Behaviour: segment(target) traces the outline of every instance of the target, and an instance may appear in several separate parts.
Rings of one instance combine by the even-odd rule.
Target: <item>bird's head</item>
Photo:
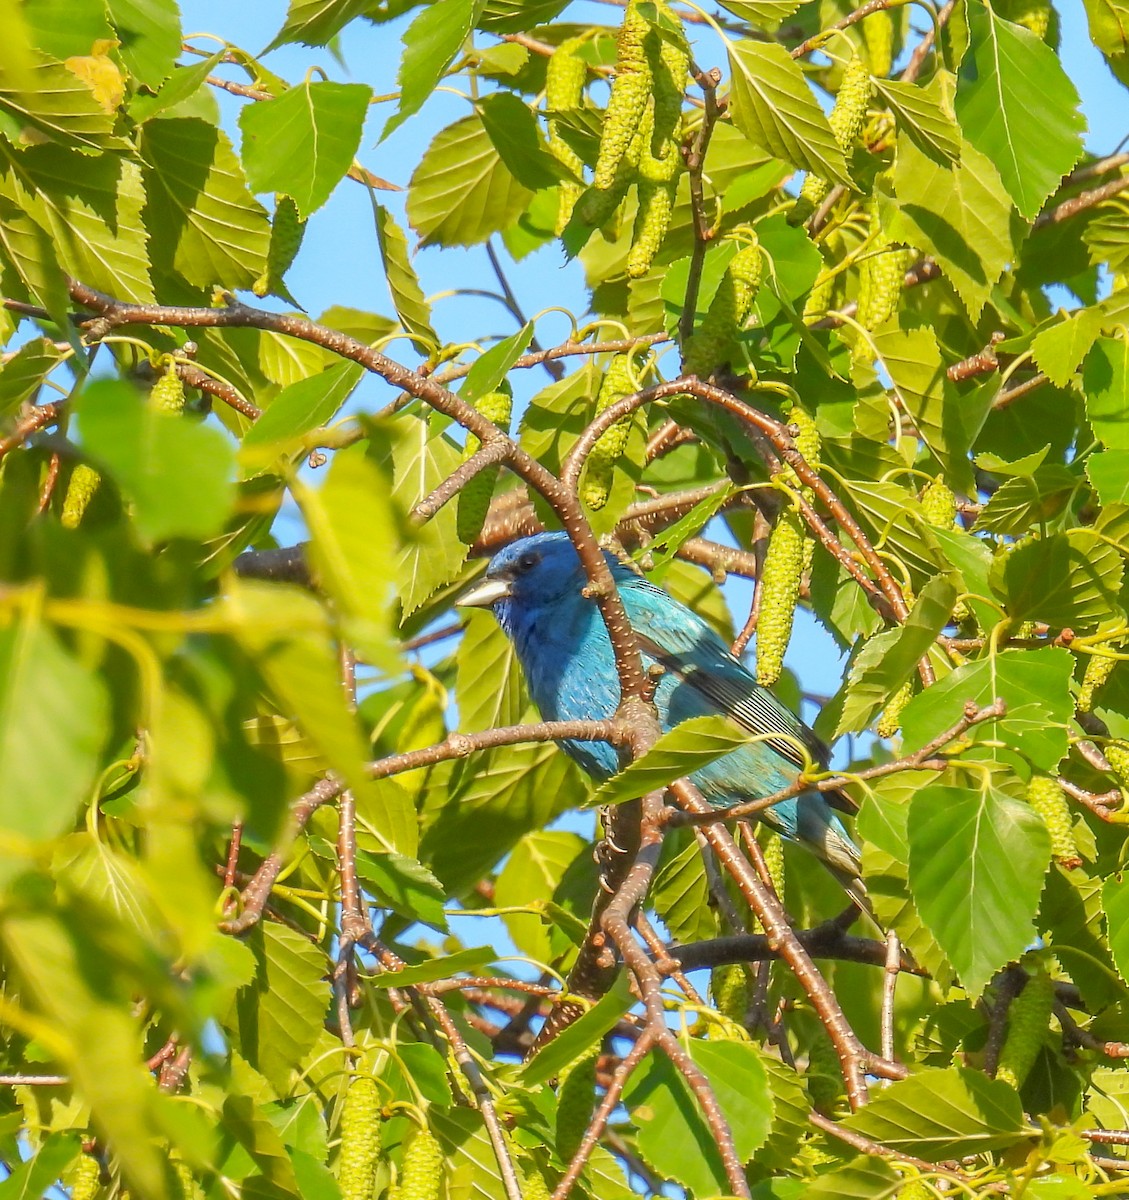
[[[540,534],[518,540],[503,549],[491,560],[485,576],[457,601],[460,606],[487,607],[515,603],[524,609],[549,604],[567,594],[578,593],[585,583],[585,576],[575,550],[566,533],[555,532]]]

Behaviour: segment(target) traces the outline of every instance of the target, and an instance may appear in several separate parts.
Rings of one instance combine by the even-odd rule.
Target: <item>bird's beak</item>
[[[485,578],[473,586],[456,601],[457,606],[464,607],[491,607],[497,602],[509,597],[511,593],[509,582],[503,579],[493,578]]]

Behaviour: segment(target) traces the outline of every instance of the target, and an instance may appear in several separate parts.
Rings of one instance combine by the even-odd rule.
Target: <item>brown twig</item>
[[[815,50],[822,48],[830,39],[831,31],[844,30],[874,13],[886,10],[891,6],[891,0],[869,0],[830,26],[828,30],[824,30],[808,38],[790,51],[791,57],[796,60]]]
[[[668,947],[666,953],[686,971],[735,963],[778,961],[782,956],[780,947],[764,934],[739,934]],[[795,936],[811,958],[845,961],[885,968],[889,949],[882,941],[849,935],[837,920],[830,920],[810,930],[794,930]],[[924,978],[928,973],[903,952],[899,957],[898,970]]]
[[[1069,780],[1060,776],[1059,782],[1065,792],[1085,807],[1101,820],[1111,822],[1124,803],[1124,797],[1120,788],[1113,788],[1104,793],[1095,793],[1083,788]]]
[[[959,382],[982,375],[994,373],[1000,366],[994,347],[1006,338],[1006,334],[1001,331],[997,331],[992,334],[988,345],[982,350],[950,366],[946,372],[949,379],[955,382]]]
[[[1000,1054],[1006,1037],[1008,1012],[1012,1003],[1022,990],[1027,980],[1026,972],[1016,967],[1009,967],[999,974],[995,988],[995,1003],[992,1008],[989,1023],[988,1036],[985,1044],[983,1066],[986,1074],[994,1078],[998,1067]]]
[[[881,1016],[881,1051],[885,1059],[895,1060],[895,1029],[894,1025],[896,988],[898,976],[901,970],[902,957],[899,937],[895,931],[891,930],[886,933],[886,956],[884,966],[883,994]]]
[[[49,425],[56,423],[65,408],[65,401],[60,400],[33,407],[23,413],[17,421],[12,433],[0,439],[0,458],[21,445],[33,434]]]
[[[1037,373],[1028,380],[999,392],[992,402],[992,408],[997,411],[1006,408],[1018,400],[1049,382],[1047,376],[1041,373]]]
[[[1111,181],[1063,201],[1051,208],[1043,211],[1035,220],[1032,229],[1037,230],[1066,220],[1096,205],[1129,188],[1129,175]]]
[[[714,235],[705,213],[703,169],[710,141],[721,112],[717,99],[717,89],[723,77],[719,68],[713,68],[707,71],[695,70],[694,79],[703,90],[705,105],[704,116],[685,155],[686,165],[689,181],[694,240],[679,326],[679,339],[683,354],[693,334],[699,289],[706,251]]]
[[[919,76],[929,52],[932,48],[937,35],[937,29],[942,28],[948,21],[955,7],[955,0],[948,0],[937,13],[937,22],[936,26],[931,25],[915,48],[908,63],[901,76],[902,82],[915,82]]]
[[[182,327],[225,328],[258,328],[318,345],[336,355],[358,363],[393,386],[420,399],[478,436],[483,445],[501,436],[496,426],[467,402],[418,372],[412,371],[356,339],[293,314],[279,314],[241,304],[231,296],[226,307],[208,308],[125,303],[72,279],[67,284],[72,299],[98,314],[98,320],[90,323],[90,330],[99,338],[118,326],[134,324]],[[513,441],[507,439],[507,466],[542,494],[558,514],[575,547],[589,581],[589,594],[595,599],[608,631],[624,697],[643,695],[646,680],[634,634],[600,548],[589,527],[576,495]]]

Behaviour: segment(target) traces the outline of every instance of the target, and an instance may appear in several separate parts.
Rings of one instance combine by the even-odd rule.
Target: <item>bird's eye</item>
[[[521,554],[517,561],[517,567],[519,571],[526,572],[535,567],[540,561],[540,555],[533,551],[526,551]]]

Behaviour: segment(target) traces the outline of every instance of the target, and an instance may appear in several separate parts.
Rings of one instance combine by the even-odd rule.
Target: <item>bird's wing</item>
[[[766,740],[777,753],[801,769],[807,764],[798,743],[807,749],[813,762],[821,768],[827,764],[828,749],[816,735],[755,680],[748,670],[733,656],[723,641],[701,618],[660,589],[642,579],[632,579],[619,585],[627,614],[644,651],[743,728],[754,734],[784,734]]]

